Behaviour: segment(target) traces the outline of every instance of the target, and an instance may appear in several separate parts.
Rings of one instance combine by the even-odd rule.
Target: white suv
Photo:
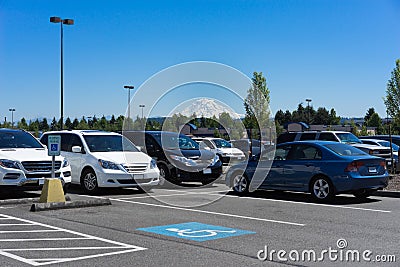
[[[0,188],[8,187],[26,190],[31,189],[39,189],[44,183],[44,178],[51,178],[52,172],[52,157],[48,156],[47,148],[40,143],[37,139],[28,132],[16,129],[5,129],[0,129]],[[55,156],[55,177],[61,180],[65,190],[71,182],[71,168],[68,161],[63,156]]]
[[[94,193],[100,187],[135,187],[142,190],[148,190],[160,183],[160,175],[155,160],[142,152],[131,142],[120,134],[102,131],[84,130],[74,130],[72,131],[53,131],[44,133],[40,140],[45,145],[48,140],[48,136],[56,134],[61,136],[61,154],[67,158],[71,165],[73,184],[80,184],[87,193]]]
[[[191,138],[198,143],[201,149],[208,149],[212,151],[219,156],[222,163],[228,163],[232,161],[241,161],[246,159],[245,154],[240,149],[233,147],[232,148],[232,144],[225,140],[221,138],[211,138],[203,137],[205,138],[197,137]]]

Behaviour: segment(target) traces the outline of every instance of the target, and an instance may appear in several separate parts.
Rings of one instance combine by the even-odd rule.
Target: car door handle
[[[307,167],[311,167],[315,165],[311,163],[310,163],[306,163],[305,166]]]

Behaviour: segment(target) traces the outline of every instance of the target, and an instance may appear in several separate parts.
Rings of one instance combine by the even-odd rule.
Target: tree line
[[[77,129],[86,129],[112,131],[121,131],[126,129],[167,130],[179,131],[181,126],[187,123],[191,123],[198,127],[231,129],[231,134],[236,138],[240,138],[243,132],[247,129],[254,129],[251,132],[252,137],[259,138],[263,128],[271,128],[275,121],[275,129],[277,134],[281,133],[283,124],[291,122],[305,122],[309,124],[330,125],[339,125],[341,120],[333,107],[329,111],[324,107],[319,107],[316,111],[311,105],[304,106],[301,102],[295,111],[291,111],[278,110],[272,121],[269,107],[270,101],[270,92],[267,86],[266,79],[261,72],[253,72],[252,85],[248,90],[248,94],[244,102],[244,106],[246,113],[244,120],[233,120],[228,112],[220,114],[218,118],[215,116],[211,118],[197,117],[195,113],[189,117],[180,114],[176,114],[171,117],[160,120],[149,118],[150,119],[137,117],[134,121],[121,115],[116,118],[113,114],[109,120],[103,115],[100,119],[95,116],[79,119],[75,117],[72,121],[69,117],[65,120],[64,129],[72,130]],[[351,124],[356,131],[361,130],[361,134],[366,134],[366,127],[376,127],[377,134],[387,134],[390,126],[392,134],[400,134],[400,59],[398,59],[389,79],[386,88],[386,96],[383,100],[387,110],[387,114],[391,117],[391,124],[385,124],[376,112],[374,108],[369,108],[364,118],[365,122],[361,129],[357,129],[358,126],[352,121],[345,122],[345,124]],[[17,123],[16,128],[24,129],[36,133],[61,129],[61,122],[54,117],[49,124],[46,118],[27,121],[24,117]],[[0,127],[7,128],[12,128],[11,122],[4,122]],[[214,135],[218,135],[219,131],[216,131]]]

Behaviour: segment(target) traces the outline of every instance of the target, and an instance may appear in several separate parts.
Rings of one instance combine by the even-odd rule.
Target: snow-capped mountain
[[[188,117],[195,113],[197,118],[202,117],[210,118],[214,116],[214,115],[218,118],[221,113],[226,112],[234,119],[237,119],[244,116],[237,113],[231,108],[225,104],[221,102],[214,99],[200,98],[202,99],[197,99],[193,101],[185,103],[181,106],[182,110],[176,112]]]

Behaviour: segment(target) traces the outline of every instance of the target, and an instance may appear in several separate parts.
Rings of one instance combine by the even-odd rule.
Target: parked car
[[[160,181],[159,177],[160,175],[155,161],[147,155],[139,150],[132,142],[118,133],[114,133],[102,131],[84,130],[75,130],[71,131],[53,131],[44,133],[40,139],[43,144],[47,143],[49,135],[61,135],[61,155],[65,156],[71,164],[72,178],[72,184],[80,184],[83,189],[88,193],[95,193],[99,188],[108,187],[132,187],[144,190],[149,190],[153,187],[158,185]]]
[[[390,142],[385,140],[375,139],[371,139],[361,138],[363,139],[359,139],[365,144],[374,145],[386,147],[390,148]],[[398,154],[399,150],[399,146],[398,146],[394,143],[393,142],[391,148],[392,146],[393,161],[394,167],[396,172],[400,172],[400,167]]]
[[[124,131],[122,134],[139,146],[150,156],[157,160],[157,165],[160,170],[161,176],[172,183],[177,184],[184,182],[200,182],[203,184],[207,184],[211,183],[221,176],[222,172],[222,163],[214,152],[200,148],[198,144],[188,136],[178,133],[163,131]]]
[[[357,148],[371,155],[372,155],[384,158],[388,167],[392,166],[391,165],[391,157],[390,148],[380,146],[364,144],[363,145],[362,141],[353,134],[349,132],[341,131],[308,131],[304,132],[294,132],[284,133],[278,136],[277,142],[278,144],[286,142],[295,141],[314,140],[329,141],[333,141],[348,144]]]
[[[252,157],[248,163],[240,163],[231,167],[228,171],[226,177],[226,184],[239,194],[244,194],[249,192],[249,186],[256,172],[263,175],[260,185],[257,189],[285,190],[292,191],[309,192],[317,201],[325,201],[340,193],[351,193],[360,198],[364,198],[370,196],[374,191],[382,189],[387,186],[389,177],[384,159],[370,155],[352,146],[338,142],[320,141],[297,141],[277,145],[274,158],[271,164],[271,159],[267,157],[268,153],[263,153],[257,157]]]
[[[0,128],[0,188],[7,187],[26,190],[31,189],[40,189],[44,183],[45,178],[51,178],[52,174],[52,157],[48,155],[47,148],[40,143],[34,136],[24,130]],[[65,192],[71,182],[71,168],[67,159],[61,156],[55,156],[55,178],[60,179]]]
[[[259,140],[255,139],[240,139],[238,140],[231,140],[230,143],[231,143],[233,147],[240,149],[244,153],[246,157],[253,156],[258,154],[266,148],[267,148],[275,145],[272,143],[265,143]]]
[[[205,149],[209,149],[219,156],[220,159],[222,163],[229,163],[231,162],[245,160],[245,154],[239,149],[232,146],[232,144],[225,140],[221,138],[198,137],[191,138],[198,143],[200,147],[201,148]]]
[[[400,147],[400,135],[390,135],[392,136],[386,135],[377,135],[373,136],[361,136],[358,138],[363,139],[376,139],[389,141],[392,140],[392,144],[393,143]]]

